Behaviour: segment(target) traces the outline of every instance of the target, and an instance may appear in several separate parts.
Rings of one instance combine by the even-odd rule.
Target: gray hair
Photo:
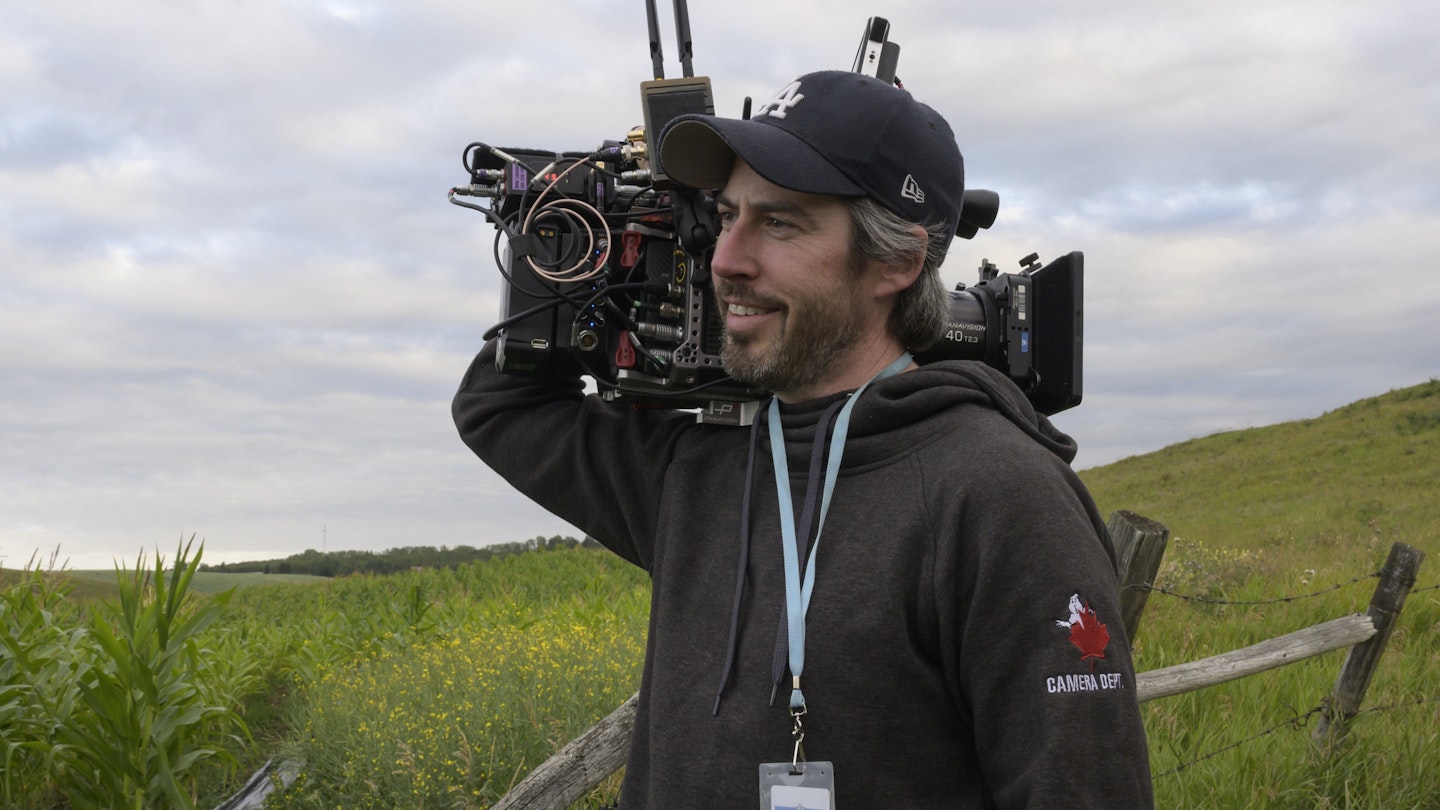
[[[949,295],[940,279],[939,268],[948,250],[950,235],[944,224],[923,223],[928,239],[920,237],[911,231],[914,224],[893,213],[868,196],[846,199],[854,237],[853,249],[858,256],[888,264],[909,264],[922,249],[925,255],[921,271],[915,282],[900,294],[889,318],[889,329],[911,352],[928,348],[939,338],[949,306]]]

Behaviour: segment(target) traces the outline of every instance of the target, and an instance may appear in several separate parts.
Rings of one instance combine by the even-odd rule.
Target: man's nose
[[[710,265],[712,273],[723,278],[747,278],[755,275],[755,265],[749,245],[750,241],[743,226],[737,223],[719,234]]]

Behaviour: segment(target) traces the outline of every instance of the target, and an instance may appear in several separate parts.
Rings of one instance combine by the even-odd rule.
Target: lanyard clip
[[[804,732],[801,718],[806,712],[806,708],[802,705],[798,707],[792,707],[790,711],[793,721],[792,737],[794,738],[791,773],[797,775],[803,773],[803,765],[805,761],[803,746]]]

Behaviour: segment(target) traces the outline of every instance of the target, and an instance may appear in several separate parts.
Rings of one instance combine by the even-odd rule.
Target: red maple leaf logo
[[[1100,622],[1094,611],[1087,606],[1083,615],[1083,620],[1071,626],[1070,641],[1081,651],[1081,661],[1090,660],[1093,668],[1095,658],[1103,659],[1110,639],[1106,625]]]

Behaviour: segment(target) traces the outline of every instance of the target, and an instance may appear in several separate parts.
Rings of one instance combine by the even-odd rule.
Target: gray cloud
[[[460,0],[227,4],[20,0],[0,8],[0,539],[0,564],[21,566],[36,547],[90,568],[195,534],[206,539],[209,559],[276,556],[306,549],[499,542],[574,531],[528,504],[466,453],[449,423],[448,396],[500,307],[490,229],[478,215],[445,204],[445,190],[463,180],[459,154],[468,141],[562,150],[591,148],[639,123],[638,82],[650,77],[643,5],[580,0],[484,5]],[[1241,3],[1021,2],[963,9],[941,0],[898,0],[887,7],[906,85],[950,118],[966,155],[969,183],[1002,192],[1001,219],[992,230],[952,250],[947,279],[970,282],[982,257],[1008,270],[1026,253],[1086,252],[1086,403],[1055,420],[1080,441],[1082,468],[1218,431],[1304,417],[1437,375],[1440,333],[1430,325],[1440,286],[1428,263],[1440,247],[1440,58],[1428,42],[1419,1]],[[718,113],[736,116],[746,95],[760,102],[800,72],[848,66],[869,8],[858,3],[691,2],[696,72],[713,77]],[[660,3],[668,75],[679,75],[669,3]]]

